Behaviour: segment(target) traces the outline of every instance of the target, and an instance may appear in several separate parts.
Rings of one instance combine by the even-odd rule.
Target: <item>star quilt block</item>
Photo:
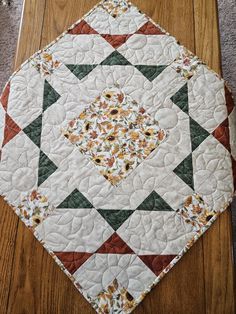
[[[19,217],[41,243],[72,282],[98,313],[130,313],[170,270],[230,204],[234,195],[236,179],[235,110],[231,93],[223,79],[203,63],[199,58],[182,46],[168,33],[131,3],[124,0],[103,0],[53,42],[29,58],[12,76],[3,91],[0,100],[0,192]]]

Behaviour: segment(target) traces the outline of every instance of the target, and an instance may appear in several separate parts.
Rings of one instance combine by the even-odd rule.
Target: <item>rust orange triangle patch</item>
[[[5,120],[4,138],[2,146],[6,145],[9,141],[15,137],[21,130],[21,129],[10,116],[6,113]]]
[[[226,148],[229,152],[231,151],[230,146],[230,141],[229,126],[229,122],[227,117],[213,132],[212,135]]]
[[[165,35],[165,33],[159,28],[149,21],[145,23],[136,33],[136,34],[151,35]]]
[[[96,31],[85,21],[83,20],[73,28],[68,31],[68,34],[76,35],[85,34],[98,34],[97,31]]]
[[[149,267],[153,272],[157,276],[163,271],[176,256],[177,255],[138,255],[139,258],[143,261],[145,265]]]
[[[93,255],[93,253],[79,252],[54,252],[54,253],[62,263],[68,271],[72,274],[78,269],[82,266],[82,265],[89,257]]]
[[[134,254],[133,250],[121,239],[119,235],[116,232],[112,234],[112,235],[96,252],[96,253],[109,254]]]
[[[0,100],[4,109],[5,109],[6,112],[7,110],[8,101],[10,90],[10,81],[6,86],[0,98]]]
[[[105,34],[100,35],[112,46],[116,49],[126,42],[130,36],[132,36],[131,34],[125,35],[115,35]]]

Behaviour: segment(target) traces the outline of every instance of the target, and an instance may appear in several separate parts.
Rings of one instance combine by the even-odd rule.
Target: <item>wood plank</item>
[[[193,10],[193,4],[192,0],[156,0],[158,1],[150,0],[146,1],[138,0],[131,1],[137,6],[157,23],[161,26],[168,32],[172,35],[175,36],[178,41],[189,49],[194,52],[195,48],[194,35]]]
[[[12,274],[13,261],[15,250],[15,244],[17,232],[18,218],[4,200],[0,197],[1,218],[0,221],[0,249],[1,253],[0,258],[0,313],[5,313],[7,310],[8,299]],[[37,12],[41,11],[43,12],[45,0],[39,1],[27,1],[24,6],[24,10],[22,16],[21,24],[18,42],[14,68],[15,69],[34,52],[38,50],[40,46],[40,35],[43,23],[42,15],[37,15]],[[28,22],[28,16],[31,16],[34,21],[31,26]],[[38,41],[36,36],[32,36],[37,31],[38,33]],[[29,36],[33,37],[32,41],[28,41]]]
[[[46,45],[56,38],[59,35],[63,32],[70,26],[78,20],[85,14],[93,8],[98,2],[97,0],[84,1],[76,0],[69,1],[63,0],[48,0],[47,2],[42,37],[42,47]],[[60,16],[60,18],[57,17]]]
[[[164,314],[168,313],[179,314],[185,313],[192,314],[205,313],[205,304],[203,268],[203,261],[202,257],[203,253],[202,239],[200,239],[174,268],[162,280],[143,301],[133,313],[154,313]],[[194,31],[193,16],[193,5],[192,0],[168,0],[148,1],[136,0],[132,2],[135,4],[161,26],[172,35],[174,35],[178,41],[192,51],[195,51]],[[186,31],[186,25],[188,25],[188,31]]]
[[[43,26],[44,11],[45,5],[46,0],[34,1],[30,1],[24,0],[24,3],[22,16],[19,35],[18,40],[16,52],[15,63],[15,69],[35,52],[40,49],[42,28]]]
[[[221,72],[221,62],[220,45],[219,36],[218,17],[218,13],[216,0],[194,0],[194,16],[195,32],[195,36],[196,54],[213,69],[220,74]]]
[[[5,313],[7,308],[8,298],[10,287],[11,278],[13,262],[15,242],[16,238],[18,219],[16,215],[14,214],[12,210],[3,199],[1,196],[0,201],[1,214],[0,225],[0,252],[1,250],[0,259],[0,313]]]
[[[9,299],[7,313],[59,313],[63,312],[68,313],[78,313],[78,308],[85,314],[95,313],[85,300],[78,292],[70,281],[55,263],[51,257],[34,237],[32,233],[26,228],[22,222],[19,222],[19,226],[17,232],[17,241],[15,246],[14,267],[12,274],[11,290],[9,295]],[[38,8],[36,12],[29,6],[36,1],[26,0],[26,10],[24,21],[24,28],[22,28],[21,40],[23,40],[22,47],[19,47],[18,52],[20,57],[29,56],[40,48],[42,48],[67,28],[67,27],[81,16],[80,10],[83,10],[82,14],[86,13],[96,3],[88,5],[88,3],[82,7],[82,4],[78,1],[71,6],[67,1],[46,1],[44,8]],[[43,21],[41,31],[34,30],[31,34],[32,42],[39,45],[32,50],[27,46],[25,51],[23,43],[27,42],[27,34],[36,17],[38,21]],[[74,14],[68,24],[67,20],[72,11]],[[61,21],[58,25],[54,24],[57,20]],[[55,18],[59,16],[63,17],[60,20]],[[35,2],[41,5],[41,0]]]
[[[235,314],[235,301],[233,275],[232,237],[232,230],[231,226],[232,222],[230,210],[225,211],[215,223],[212,228],[208,230],[204,237],[204,262],[205,278],[206,308],[206,313],[209,314],[213,313],[216,314]]]
[[[78,313],[78,309],[85,314],[91,314],[95,312],[88,304],[82,296],[76,289],[67,277],[56,264],[52,258],[35,238],[29,230],[25,228],[24,224],[20,221],[18,230],[15,256],[14,262],[15,268],[13,271],[13,276],[7,314],[18,313]]]
[[[167,314],[184,314],[182,313],[195,314],[205,314],[205,307],[204,284],[202,273],[203,273],[202,246],[202,242],[200,239],[191,249],[174,267],[161,281],[146,297],[140,305],[139,305],[134,313],[139,314]]]
[[[204,236],[203,244],[204,254],[204,267],[206,302],[206,314],[231,314],[235,313],[235,302],[234,285],[233,262],[232,223],[231,213],[229,209],[221,215],[214,225]],[[195,41],[196,53],[205,62],[218,73],[221,74],[221,56],[220,52],[217,2],[216,0],[194,0]]]

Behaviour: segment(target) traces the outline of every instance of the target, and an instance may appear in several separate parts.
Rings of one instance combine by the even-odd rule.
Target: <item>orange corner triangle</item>
[[[5,109],[6,112],[7,110],[8,101],[10,90],[10,81],[6,86],[4,90],[3,91],[2,96],[1,94],[0,100],[4,109]]]
[[[4,137],[2,146],[6,145],[9,141],[15,137],[21,130],[21,129],[10,116],[6,113],[5,118],[5,122]]]
[[[231,151],[230,142],[229,126],[229,122],[227,117],[213,132],[212,135],[226,148],[229,152]]]
[[[69,34],[75,35],[84,34],[98,34],[98,32],[93,29],[86,21],[83,20],[77,24],[74,28],[69,30],[68,33]]]
[[[132,36],[131,34],[125,35],[115,35],[105,34],[100,35],[112,46],[116,49],[126,42],[130,36]]]
[[[157,276],[163,271],[176,256],[177,255],[138,255],[139,258],[143,261],[146,266],[151,269],[153,273]]]
[[[112,235],[96,252],[96,253],[109,254],[134,254],[133,250],[121,239],[119,235],[116,232],[112,234]]]
[[[145,23],[136,33],[136,34],[151,35],[165,35],[165,33],[159,28],[149,21]]]
[[[54,252],[54,253],[62,263],[68,271],[72,274],[78,269],[86,262],[89,257],[93,255],[93,253],[81,252]]]

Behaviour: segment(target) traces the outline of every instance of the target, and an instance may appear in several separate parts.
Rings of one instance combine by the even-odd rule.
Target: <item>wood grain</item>
[[[230,209],[227,209],[215,223],[213,227],[208,231],[204,237],[203,245],[204,261],[205,295],[207,301],[206,304],[206,313],[209,314],[213,313],[218,314],[222,314],[235,313],[234,283],[232,247],[232,219]],[[196,49],[196,54],[213,69],[218,73],[221,74],[220,52],[217,3],[216,1],[202,0],[194,0],[195,41]],[[221,284],[220,286],[217,284],[218,280]]]
[[[38,50],[40,49],[41,42],[41,38],[44,16],[45,6],[46,0],[32,1],[24,0],[23,10],[19,34],[15,59],[15,69],[30,56]]]
[[[18,223],[18,219],[2,199],[0,205],[1,210],[0,229],[0,247],[1,251],[0,262],[0,288],[0,313],[18,314],[49,313],[47,314],[74,313],[90,314],[95,312],[77,291],[53,260],[21,222]],[[138,314],[181,314],[185,313],[192,314],[234,314],[232,243],[230,212],[225,212],[209,231],[196,244],[145,299],[134,312]],[[220,67],[216,5],[214,0],[135,0],[133,2],[179,40],[184,45],[196,53],[213,67],[216,71],[220,72]],[[16,66],[40,48],[46,45],[96,4],[97,0],[25,0],[24,12],[16,58]]]
[[[0,224],[0,248],[1,252],[0,257],[0,313],[5,313],[7,308],[8,298],[10,288],[10,284],[11,280],[14,252],[15,243],[17,231],[18,218],[13,214],[12,210],[5,202],[1,197],[0,200],[1,215]]]
[[[196,54],[213,69],[218,73],[221,74],[221,64],[219,34],[218,19],[217,0],[194,0],[194,16],[195,36]]]
[[[0,226],[0,252],[1,250],[0,259],[0,313],[6,313],[8,307],[9,295],[11,279],[15,271],[14,257],[15,251],[15,245],[17,234],[18,222],[19,220],[12,210],[3,199],[4,198],[0,197],[0,207],[1,211]],[[45,0],[38,1],[25,1],[21,24],[21,31],[19,35],[15,60],[15,69],[28,57],[33,53],[38,50],[40,46],[42,26],[43,26],[43,16],[45,4]],[[38,37],[33,35],[38,32]],[[42,14],[38,14],[38,12],[42,12]],[[32,38],[29,42],[28,38]]]

